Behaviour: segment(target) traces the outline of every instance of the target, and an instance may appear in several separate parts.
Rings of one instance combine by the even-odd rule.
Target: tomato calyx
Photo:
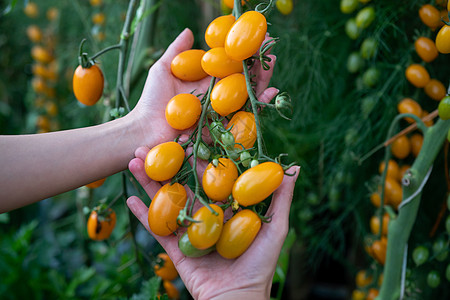
[[[81,42],[79,48],[79,54],[78,58],[79,64],[80,66],[81,64],[82,68],[89,68],[95,64],[94,60],[90,59],[88,56],[87,52],[83,52],[83,47],[86,41],[85,37]]]
[[[256,11],[266,16],[268,15],[275,5],[276,0],[270,0],[268,3],[264,2],[259,3],[255,8],[255,12]]]
[[[291,118],[286,115],[285,111],[289,112],[290,116],[291,114],[292,116],[293,110],[292,102],[290,96],[286,92],[282,92],[275,97],[275,108],[280,116],[285,119],[287,120],[291,120]]]

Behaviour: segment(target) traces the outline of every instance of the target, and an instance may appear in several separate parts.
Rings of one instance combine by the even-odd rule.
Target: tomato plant
[[[181,209],[183,209],[187,200],[187,196],[185,188],[181,184],[177,183],[172,184],[168,183],[160,188],[153,198],[148,211],[148,223],[151,230],[154,234],[161,236],[167,236],[174,232],[178,227],[177,218]]]
[[[114,210],[110,208],[105,211],[103,211],[98,207],[91,211],[87,223],[87,228],[88,236],[93,240],[101,241],[109,238],[116,224],[116,214]]]
[[[203,173],[202,182],[203,188],[206,194],[211,200],[216,201],[223,201],[227,199],[231,194],[233,186],[235,182],[238,177],[238,171],[233,161],[227,158],[219,158],[217,166],[210,162]]]
[[[254,11],[247,11],[240,16],[230,29],[225,40],[225,50],[228,56],[234,60],[241,61],[248,58],[257,52],[265,37],[267,29],[267,22],[265,17],[261,13]]]
[[[217,252],[223,257],[229,259],[233,259],[238,257],[246,251],[256,237],[261,227],[261,220],[258,215],[251,210],[247,209],[244,209],[235,214],[233,217],[224,224],[220,237],[216,245]]]
[[[202,58],[201,63],[203,69],[208,75],[219,78],[224,78],[232,74],[237,73],[242,73],[243,69],[242,61],[237,61],[230,58],[225,52],[225,48],[221,47],[213,48],[204,54]]]
[[[190,49],[180,53],[172,60],[171,65],[171,70],[173,75],[178,78],[185,81],[197,81],[202,79],[206,77],[207,73],[203,69],[201,65],[201,60],[206,51],[199,49]]]
[[[244,75],[239,73],[235,73],[222,79],[216,83],[211,93],[211,105],[214,110],[215,111],[222,116],[227,116],[227,115],[240,109],[244,105],[246,101],[248,96],[245,77]]]
[[[89,106],[91,106],[98,102],[101,97],[103,93],[104,83],[104,78],[103,74],[101,70],[97,65],[93,65],[88,68],[83,68],[80,64],[76,69],[73,76],[73,91],[77,100],[83,104]]]
[[[173,262],[169,256],[165,253],[159,253],[157,257],[157,263],[154,267],[154,271],[157,276],[161,277],[161,279],[170,281],[175,279],[178,277],[178,273]]]
[[[214,204],[209,205],[217,214],[215,214],[209,210],[209,208],[205,206],[201,207],[194,215],[193,218],[195,222],[192,222],[189,226],[187,230],[188,236],[191,243],[196,249],[204,250],[209,248],[216,244],[221,234],[223,226],[223,221],[224,217],[222,208]]]
[[[158,145],[152,148],[148,153],[145,160],[145,170],[148,176],[152,179],[156,181],[164,181],[172,178],[180,169],[183,163],[184,159],[185,153],[182,147],[178,143],[174,142],[167,142]]]
[[[282,182],[284,174],[283,168],[279,164],[272,162],[265,162],[249,169],[240,175],[233,186],[232,193],[234,199],[241,205],[248,206],[256,204],[262,201],[272,194],[279,186]]]
[[[225,41],[226,36],[229,30],[235,21],[235,17],[232,15],[227,15],[223,16],[220,16],[213,20],[208,26],[205,32],[205,41],[210,48],[224,47]]]
[[[188,129],[194,125],[198,120],[201,114],[202,109],[200,100],[194,95],[185,93],[177,95],[170,99],[166,107],[165,114],[166,119],[169,125],[175,129],[182,130]]]

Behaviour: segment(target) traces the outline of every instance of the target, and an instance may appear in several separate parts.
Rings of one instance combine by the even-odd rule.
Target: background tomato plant
[[[433,32],[419,17],[419,9],[426,3],[443,10],[435,1],[412,0],[405,4],[387,0],[359,1],[351,13],[341,13],[339,0],[306,1],[293,1],[293,11],[285,16],[275,8],[268,17],[270,33],[281,40],[271,52],[278,57],[271,85],[289,93],[295,108],[289,123],[267,109],[263,111],[262,125],[267,153],[288,153],[292,161],[297,161],[302,167],[291,210],[291,245],[282,253],[274,280],[273,295],[281,294],[284,299],[348,299],[354,290],[357,271],[368,267],[373,272],[373,259],[364,252],[364,242],[370,233],[370,219],[375,213],[369,196],[377,190],[378,168],[384,154],[382,150],[367,154],[384,142],[391,121],[398,114],[397,105],[405,97],[419,102],[422,111],[433,112],[439,103],[429,98],[423,89],[416,88],[405,79],[405,69],[412,64],[423,64],[432,78],[440,81],[447,87],[449,75],[443,66],[450,64],[448,55],[440,54],[432,61],[423,63],[413,44],[420,36],[434,40],[438,30]],[[122,174],[109,177],[103,185],[95,189],[81,188],[0,216],[0,291],[10,299],[34,295],[38,298],[106,298],[154,295],[161,283],[149,266],[161,249],[129,213],[121,198],[112,206],[117,214],[117,223],[110,239],[103,242],[90,242],[86,232],[87,208],[91,208],[102,202],[111,203],[116,197],[137,192],[139,188],[127,181],[124,186]],[[105,77],[104,97],[94,106],[87,108],[77,102],[71,90],[71,77],[77,65],[78,46],[82,38],[87,38],[85,49],[91,54],[117,42],[129,1],[102,0],[100,5],[92,5],[88,0],[66,1],[36,1],[39,13],[28,16],[24,13],[25,1],[17,1],[11,11],[0,18],[2,54],[0,60],[0,134],[34,133],[41,129],[60,130],[102,123],[111,113],[109,105],[114,98],[118,52],[111,51],[97,59]],[[445,175],[445,156],[442,150],[436,160],[432,174],[424,190],[419,214],[410,239],[407,290],[411,298],[445,299],[450,296],[445,288],[445,270],[450,258],[438,263],[432,257],[433,245],[438,238],[448,238],[443,221],[439,223],[433,238],[429,237],[440,211],[447,191]],[[134,106],[140,94],[148,68],[180,31],[189,26],[194,32],[196,49],[208,49],[203,36],[207,25],[221,12],[220,1],[204,0],[154,1],[146,0],[152,8],[148,17],[146,39],[142,41],[146,50],[139,68],[132,69],[133,87],[130,91],[130,106]],[[47,89],[37,89],[31,50],[36,45],[48,47],[56,62],[56,79],[46,78]],[[346,26],[348,20],[355,19],[359,11],[368,5],[374,8],[375,16],[363,31],[355,24],[352,38],[347,37]],[[413,261],[412,254],[417,245],[429,248],[430,258],[417,269]],[[42,32],[41,42],[27,39],[27,27],[35,24]],[[428,273],[440,272],[440,286],[428,288]],[[410,154],[399,162],[400,166],[413,164],[414,156]],[[362,75],[369,69],[378,70],[378,80]],[[101,12],[105,17],[104,23],[94,24],[92,17]],[[347,70],[348,56],[353,53],[357,65]],[[366,39],[378,42],[369,46],[360,47]],[[7,1],[1,6],[2,12],[15,1]],[[401,127],[410,125],[405,119]],[[189,297],[184,290],[181,297]],[[444,221],[449,211],[444,210]],[[41,99],[39,91],[46,92]],[[174,282],[182,288],[180,280]]]

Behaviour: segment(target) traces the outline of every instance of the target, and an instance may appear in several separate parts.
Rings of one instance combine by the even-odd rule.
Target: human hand
[[[195,299],[240,299],[245,297],[249,299],[268,299],[278,257],[284,240],[288,231],[289,210],[293,194],[294,185],[298,175],[299,167],[292,167],[287,172],[296,174],[292,176],[285,176],[281,185],[274,193],[267,215],[272,215],[272,221],[267,224],[263,224],[256,238],[246,252],[236,259],[230,260],[222,258],[216,251],[200,258],[188,258],[178,248],[178,239],[186,229],[180,228],[177,236],[173,235],[165,237],[158,236],[152,233],[148,224],[148,207],[137,197],[130,197],[127,202],[130,209],[145,227],[157,240],[163,247],[174,263],[187,289]],[[146,174],[144,168],[144,161],[149,148],[141,147],[136,150],[136,158],[130,161],[129,169],[151,198],[156,194],[161,184],[150,179]],[[187,188],[191,198],[193,193]]]
[[[176,130],[169,126],[165,118],[165,108],[170,99],[176,95],[182,93],[192,93],[195,89],[195,94],[206,93],[211,79],[209,76],[201,80],[193,82],[183,81],[175,77],[171,72],[170,66],[174,57],[180,53],[191,48],[194,41],[193,33],[189,29],[185,29],[172,43],[161,58],[151,67],[140,99],[135,108],[127,117],[135,120],[140,129],[142,141],[141,145],[145,145],[151,148],[156,145],[166,141],[172,140],[180,134],[184,133],[189,134],[190,130],[184,131]],[[271,78],[276,57],[270,54],[272,60],[269,64],[271,69],[264,71],[258,61],[250,72],[256,76],[256,94],[261,102],[269,102],[279,91],[275,88],[267,88]]]

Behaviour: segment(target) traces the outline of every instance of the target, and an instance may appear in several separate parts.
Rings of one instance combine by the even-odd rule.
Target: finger
[[[260,95],[268,86],[272,76],[275,63],[276,63],[276,56],[274,55],[268,55],[268,56],[271,60],[267,63],[269,67],[268,71],[263,69],[262,65],[254,66],[259,68],[255,70],[255,72],[257,76],[256,95]]]
[[[150,149],[148,147],[144,146],[137,148],[135,152],[135,157],[140,159],[144,161],[145,161],[146,156]]]
[[[133,158],[129,163],[128,167],[129,169],[136,179],[144,189],[151,199],[154,197],[157,192],[161,187],[160,183],[150,179],[147,175],[145,171],[144,162],[142,159],[138,158]]]
[[[266,89],[259,95],[258,99],[260,102],[269,103],[279,92],[279,90],[277,88],[271,87]]]
[[[295,184],[300,170],[300,166],[295,166],[285,171],[290,174],[295,174],[292,176],[285,175],[283,179],[282,183],[274,193],[272,199],[271,203],[267,212],[267,216],[272,215],[272,220],[266,228],[279,232],[287,233],[288,227],[289,213],[292,200]]]
[[[139,198],[135,196],[131,196],[131,197],[127,199],[127,205],[131,211],[142,224],[150,233],[151,231],[148,222],[148,208]]]
[[[193,45],[194,39],[192,31],[187,28],[181,32],[178,36],[169,46],[162,57],[160,58],[158,62],[168,66],[170,66],[171,63],[174,57],[183,51],[191,49],[192,45]]]

